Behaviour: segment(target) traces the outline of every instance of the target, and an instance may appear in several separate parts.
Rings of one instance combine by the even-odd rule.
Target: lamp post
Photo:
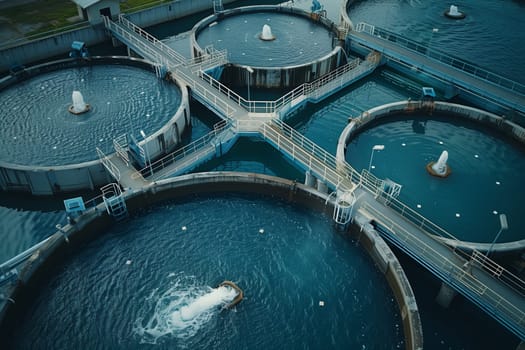
[[[368,171],[369,173],[372,165],[372,163],[374,153],[374,151],[379,151],[384,149],[386,147],[383,145],[374,145],[372,148],[369,164],[368,169]]]
[[[432,31],[432,33],[429,40],[428,45],[427,52],[427,56],[429,56],[429,52],[431,49],[431,44],[433,40],[434,34],[439,32],[439,29],[437,28],[433,28]]]
[[[251,101],[250,92],[251,78],[251,74],[255,72],[254,71],[251,67],[247,66],[246,68],[247,74],[247,88],[249,108],[248,108],[250,111],[250,99]]]
[[[493,247],[498,239],[502,232],[503,231],[508,229],[508,223],[507,219],[506,214],[500,214],[499,216],[500,224],[500,228],[494,239],[491,244],[488,250],[487,249],[486,257],[488,258],[490,254],[492,251]]]
[[[147,144],[148,143],[144,142],[143,149],[144,149],[146,165],[149,169],[150,175],[152,174],[151,161],[147,149]],[[146,135],[145,133],[141,128],[140,133],[143,138],[145,142],[146,139]]]

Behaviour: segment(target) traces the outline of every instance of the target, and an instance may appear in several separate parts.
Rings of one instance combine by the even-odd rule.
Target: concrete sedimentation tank
[[[217,50],[227,50],[229,63],[218,71],[212,72],[214,76],[230,86],[248,86],[266,88],[291,88],[314,80],[347,62],[343,46],[345,38],[340,39],[339,29],[334,23],[317,13],[313,13],[292,7],[282,6],[246,6],[212,15],[198,22],[193,28],[191,38],[192,56],[201,57],[210,45]]]
[[[241,193],[284,200],[295,205],[328,214],[333,211],[333,207],[327,195],[294,181],[260,174],[232,172],[212,172],[191,174],[160,181],[154,185],[138,191],[123,193],[124,199],[131,214],[158,204],[177,199],[184,201],[197,194],[211,194],[224,192]],[[14,281],[3,286],[2,293],[8,298],[0,301],[0,333],[5,334],[14,324],[10,320],[25,312],[25,307],[34,301],[35,294],[41,292],[40,286],[48,282],[48,278],[53,269],[68,261],[68,252],[79,252],[86,248],[84,243],[95,240],[114,225],[112,218],[105,209],[104,205],[100,204],[95,208],[88,209],[71,224],[64,226],[60,231],[53,235],[20,266],[20,272]],[[386,280],[396,300],[401,319],[406,349],[422,349],[423,339],[418,309],[411,287],[399,262],[388,246],[373,228],[358,217],[355,224],[350,229],[349,235],[355,238],[372,259],[380,273]],[[219,285],[227,285],[240,292],[230,303],[230,307],[242,300],[243,292],[227,280]],[[124,266],[133,266],[130,259]],[[16,303],[8,302],[16,299]]]
[[[439,240],[452,247],[471,251],[490,252],[511,257],[520,255],[525,244],[521,234],[523,223],[520,219],[519,188],[513,182],[515,170],[520,164],[519,158],[512,158],[510,148],[515,148],[516,155],[521,154],[525,140],[525,128],[501,117],[483,110],[463,105],[437,101],[433,102],[431,116],[425,102],[408,100],[391,103],[373,108],[352,119],[340,135],[337,150],[337,160],[344,162],[358,156],[353,147],[350,154],[351,143],[356,140],[363,146],[366,141],[359,138],[360,134],[373,130],[385,141],[385,152],[391,152],[381,160],[382,168],[394,169],[386,161],[396,163],[394,174],[388,174],[403,184],[404,202],[413,207],[412,218],[421,215],[434,218],[435,224],[428,221],[427,229]],[[432,154],[433,165],[441,151],[448,153],[446,149],[453,151],[454,173],[447,164],[444,175],[436,178],[423,171],[415,177],[400,159],[410,159],[420,171],[426,163],[419,164],[415,154]],[[496,216],[504,212],[512,218],[513,227],[496,242],[491,243],[498,229]],[[461,149],[468,149],[468,154],[459,153],[457,146],[441,137],[438,142],[431,126],[426,123],[431,119],[442,119],[441,129],[445,135],[462,145]],[[392,135],[386,135],[380,130],[381,126],[394,131],[401,139],[392,140]],[[480,135],[474,139],[471,133],[458,131],[475,128],[479,128]],[[506,154],[513,159],[512,167],[506,167],[502,154]],[[400,124],[407,125],[415,137],[408,138]],[[471,195],[471,190],[484,192],[483,200]],[[457,132],[453,134],[443,129],[446,124],[451,124]],[[399,149],[388,142],[401,143]],[[436,196],[447,193],[449,198]],[[416,147],[415,153],[410,153],[411,147]],[[513,195],[517,196],[512,201],[507,198]],[[495,149],[495,145],[509,149]],[[432,217],[426,211],[432,210]],[[450,198],[454,199],[453,206]]]
[[[25,69],[4,78],[0,83],[0,99],[5,107],[4,113],[12,120],[2,132],[2,152],[0,158],[0,188],[5,191],[16,191],[29,192],[36,195],[47,195],[84,190],[92,190],[112,180],[97,156],[97,147],[107,155],[115,152],[115,140],[120,139],[127,144],[134,143],[137,149],[144,149],[150,160],[173,150],[181,141],[183,132],[191,124],[187,88],[176,84],[172,84],[155,76],[154,66],[144,60],[127,57],[92,57],[88,60],[66,59],[47,63]],[[82,100],[90,104],[90,109],[79,115],[70,114],[72,94],[81,89]],[[145,166],[136,155],[138,167]],[[138,131],[144,131],[145,137]]]

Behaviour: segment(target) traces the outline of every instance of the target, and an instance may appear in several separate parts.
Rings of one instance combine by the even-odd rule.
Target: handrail
[[[207,134],[185,146],[178,149],[172,152],[141,169],[132,174],[132,178],[144,177],[150,175],[151,179],[155,180],[154,174],[166,168],[176,162],[210,145],[210,141],[212,140],[224,131],[230,128],[232,124],[224,119],[215,124],[213,130]]]
[[[397,44],[410,50],[440,62],[453,68],[458,69],[470,75],[476,76],[482,80],[492,83],[498,86],[521,94],[525,94],[525,85],[502,76],[467,61],[430,47],[387,30],[361,21],[355,28],[355,31],[366,33]]]
[[[4,262],[0,264],[0,273],[2,273],[13,268],[21,263],[25,260],[29,258],[32,254],[46,243],[53,237],[51,235],[43,240],[20,253]]]
[[[434,269],[439,268],[443,278],[448,276],[449,282],[453,282],[464,286],[475,293],[481,298],[489,302],[492,310],[501,310],[511,317],[520,327],[525,327],[525,311],[518,308],[494,290],[479,280],[464,267],[467,260],[459,256],[461,268],[454,264],[450,259],[439,252],[425,242],[420,238],[397,224],[384,213],[376,209],[369,204],[364,202],[360,208],[371,213],[377,219],[381,221],[377,222],[386,226],[386,229],[390,230],[395,236],[399,243],[406,247],[408,241],[412,247],[417,249],[418,256],[426,257],[428,264]],[[400,231],[404,232],[403,237],[395,233]],[[449,250],[453,249],[438,242],[442,246]]]
[[[384,196],[388,196],[381,186],[383,182],[370,173],[364,177],[346,162],[338,162],[336,157],[329,153],[282,121],[274,119],[272,123],[286,135],[312,155],[333,169],[337,170],[338,174],[345,174],[344,178],[353,182],[366,190],[376,197]],[[397,199],[389,196],[388,206],[416,226],[430,234],[451,239],[456,241],[460,241],[456,237],[438,225],[429,220]],[[271,125],[263,125],[261,132],[264,136],[271,135],[268,129]],[[336,185],[342,180],[338,178],[334,183]]]
[[[274,101],[268,101],[248,100],[238,94],[225,85],[203,71],[198,72],[200,77],[206,82],[224,94],[238,105],[246,109],[250,112],[259,113],[277,113],[286,105],[301,97],[306,97],[313,94],[317,96],[321,93],[320,89],[327,86],[332,82],[343,77],[353,70],[356,74],[345,77],[349,80],[359,73],[354,70],[359,67],[362,62],[358,57],[348,63],[309,83],[304,83]]]
[[[159,48],[171,58],[176,62],[174,63],[183,64],[186,60],[186,58],[161,41],[130,21],[125,18],[123,14],[119,14],[118,18],[118,22],[126,27],[135,33],[139,34],[139,35],[155,45],[155,46]]]
[[[186,59],[168,46],[128,20],[121,13],[118,18],[119,26],[104,16],[104,21],[107,27],[134,41],[137,46],[143,49],[155,60],[162,63],[170,69],[175,71],[186,79],[198,93],[203,94],[205,98],[210,95],[214,97],[213,102],[221,105],[221,112],[230,118],[234,112],[229,106],[208,90],[200,88],[195,79],[176,67],[183,65],[207,83],[218,90],[236,103],[250,112],[276,114],[287,105],[313,94],[317,97],[326,92],[326,88],[333,82],[340,79],[339,83],[343,85],[343,78],[350,80],[360,73],[355,69],[359,67],[362,61],[357,58],[321,77],[312,82],[301,85],[274,101],[257,101],[247,100],[205,72],[205,70],[227,62],[227,50],[216,50],[212,47],[206,48],[204,55],[190,59]],[[138,40],[132,33],[136,34],[153,44],[161,50],[162,54],[153,50]],[[367,59],[365,69],[373,68],[378,63]],[[126,28],[131,32],[126,32],[121,28]],[[354,74],[347,74],[353,70]]]
[[[181,69],[177,69],[173,72],[177,75],[182,77],[189,85],[193,91],[199,94],[210,101],[214,102],[215,106],[226,118],[231,119],[235,111],[228,103],[223,100],[222,96],[217,95],[214,91],[202,87],[197,81],[194,76],[188,74]],[[204,75],[206,73],[200,72]]]
[[[227,49],[219,50],[215,49],[211,45],[205,48],[205,53],[199,56],[188,59],[185,62],[185,66],[190,67],[191,72],[196,72],[202,70],[204,71],[210,68],[217,66],[223,65],[227,63]]]
[[[116,152],[126,163],[126,165],[130,166],[130,161],[129,156],[127,152],[128,144],[127,138],[127,134],[122,134],[114,139],[113,141],[113,145]]]
[[[103,15],[104,22],[107,28],[116,33],[129,40],[137,47],[141,49],[144,56],[157,63],[160,63],[168,67],[174,65],[172,62],[168,61],[166,57],[159,52],[155,50],[148,44],[139,39],[142,37],[138,37],[131,32],[130,29],[120,25],[112,21],[107,17]]]
[[[120,182],[120,176],[121,176],[119,168],[109,159],[100,148],[96,147],[96,150],[99,157],[101,161],[104,166],[117,181],[118,182]]]
[[[486,254],[483,254],[475,249],[471,254],[470,259],[471,261],[476,263],[494,277],[506,284],[520,294],[525,297],[525,282],[520,278],[493,260],[489,258]]]
[[[293,159],[300,161],[310,169],[316,172],[319,177],[326,181],[335,185],[339,189],[343,191],[351,191],[357,182],[352,181],[353,177],[356,176],[356,172],[349,166],[343,172],[338,166],[335,157],[295,130],[282,121],[274,119],[270,123],[266,123],[261,126],[261,134],[265,137],[275,142],[278,148],[285,149]]]

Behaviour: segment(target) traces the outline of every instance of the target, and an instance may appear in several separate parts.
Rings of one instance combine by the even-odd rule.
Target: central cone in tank
[[[260,35],[260,39],[266,41],[268,41],[275,40],[275,36],[272,33],[271,28],[269,25],[265,24],[263,27],[262,32]]]

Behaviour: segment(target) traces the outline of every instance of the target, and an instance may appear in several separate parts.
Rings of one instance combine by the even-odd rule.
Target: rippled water
[[[56,333],[80,334],[78,341],[73,335],[67,340],[60,334],[56,344],[46,340],[42,344],[55,348],[85,347],[101,338],[112,337],[113,326],[118,330],[109,343],[114,348],[174,348],[175,337],[169,334],[160,340],[160,345],[140,344],[141,338],[136,326],[139,319],[144,326],[155,314],[155,308],[163,296],[189,291],[196,293],[207,290],[227,278],[234,279],[244,290],[254,290],[247,277],[240,281],[226,273],[218,278],[216,273],[204,277],[198,274],[182,274],[179,270],[190,271],[183,258],[186,252],[176,244],[165,245],[173,252],[168,257],[164,255],[159,258],[164,263],[157,263],[150,257],[158,255],[159,247],[164,247],[166,236],[161,242],[155,241],[155,248],[148,248],[150,253],[141,257],[143,244],[135,230],[129,235],[123,232],[129,227],[125,226],[110,234],[100,250],[97,241],[76,260],[71,261],[68,270],[61,268],[61,273],[46,289],[45,294],[38,298],[36,324],[44,325],[37,331],[29,314],[23,324],[32,329],[23,335],[24,327],[16,336],[27,347],[40,345],[39,337],[46,332]],[[493,27],[488,32],[469,36],[471,31],[460,23],[445,22],[445,27],[426,23],[428,18],[422,15],[433,8],[436,12],[429,17],[436,18],[442,14],[441,8],[450,5],[436,2],[366,0],[355,4],[350,13],[351,20],[364,20],[394,31],[398,28],[418,26],[422,29],[402,34],[423,41],[430,39],[431,47],[437,42],[436,48],[455,50],[456,55],[517,79],[525,76],[521,59],[524,55],[523,40],[513,41],[515,36],[523,38],[522,23],[523,1],[482,1],[467,0],[462,3],[482,9],[483,24],[468,22],[470,27],[478,25]],[[423,321],[426,349],[478,349],[515,348],[519,341],[501,326],[463,298],[457,296],[450,309],[443,309],[433,301],[440,284],[426,271],[399,252],[400,257],[414,288]],[[335,141],[346,124],[347,117],[356,115],[362,110],[387,102],[413,96],[414,92],[373,77],[338,94],[323,104],[308,107],[290,121],[310,138],[335,154]],[[209,321],[201,329],[211,328],[215,333],[199,333],[193,338],[202,340],[205,348],[255,348],[259,347],[275,348],[268,339],[248,342],[256,332],[276,331],[276,343],[294,331],[293,325],[277,323],[273,325],[275,319],[283,317],[288,320],[303,319],[310,308],[294,305],[290,313],[284,311],[287,307],[279,307],[275,314],[268,313],[266,322],[259,322],[252,328],[241,328],[243,334],[230,325],[237,324],[240,308],[247,308],[254,296],[248,295],[235,313],[213,313]],[[303,174],[291,166],[269,147],[242,143],[219,161],[210,163],[211,168],[263,172],[294,178]],[[53,229],[55,218],[45,219],[46,213],[27,213],[12,209],[6,209],[1,219],[5,228],[3,235],[9,243],[2,246],[18,245],[17,240],[21,237],[37,241],[47,235],[47,225]],[[204,215],[198,219],[209,220],[209,203],[200,202],[194,206],[183,206],[173,213],[181,221],[171,225],[173,235],[179,235],[178,226],[187,225],[190,234],[193,226],[184,217],[195,212]],[[234,205],[231,210],[239,213],[248,212],[261,224],[247,227],[246,231],[257,231],[263,226],[266,233],[274,221],[273,217],[260,216],[266,207],[240,209]],[[324,319],[319,323],[322,327],[305,337],[309,339],[320,336],[319,341],[326,341],[325,336],[344,334],[360,327],[353,323],[341,330],[330,331]],[[151,226],[161,224],[167,219],[147,215],[132,224],[141,225],[148,237],[157,239],[156,229]],[[377,272],[369,273],[370,264],[367,260],[364,267],[356,263],[357,277],[351,283],[364,284]],[[255,274],[263,268],[276,272],[277,266],[273,262],[267,266],[259,261],[246,260],[253,271],[247,273]],[[367,312],[357,312],[345,306],[345,320],[359,323]],[[212,237],[220,237],[218,230],[231,231],[229,220],[215,220],[216,230]],[[222,334],[228,342],[233,337],[243,338],[229,346],[215,345],[214,341]],[[184,244],[192,258],[199,247],[193,240]],[[272,280],[262,275],[257,286],[266,286],[265,292],[270,290]],[[265,305],[249,306],[250,310],[264,310],[276,306],[267,300]],[[66,324],[56,323],[62,316],[66,317],[71,308],[73,312],[70,321]],[[449,37],[442,45],[440,36],[449,34],[453,28],[457,33],[458,37]],[[210,256],[206,265],[218,266],[216,270],[227,271]],[[129,276],[144,278],[144,285],[137,286],[127,283],[138,279]],[[338,1],[324,4],[331,9],[338,10]],[[240,235],[231,238],[230,245],[237,247]],[[329,251],[340,257],[344,254],[328,245]],[[341,348],[361,348],[357,341]],[[355,252],[345,244],[344,250],[349,249],[351,255],[364,254],[359,250]],[[320,319],[319,314],[314,313],[307,325]],[[295,2],[309,7],[310,0],[295,0]],[[383,279],[372,283],[375,288],[384,286]],[[362,155],[364,164],[368,163],[369,151]],[[209,252],[215,252],[215,246],[206,246]],[[230,203],[222,198],[218,206]],[[493,218],[497,226],[497,217],[489,213],[489,218]],[[163,27],[180,28],[172,23]],[[500,14],[501,8],[506,12],[498,17],[491,14]],[[115,294],[112,288],[117,285],[121,285]],[[381,162],[380,154],[376,153],[374,158]],[[469,48],[464,51],[461,39]],[[433,27],[440,29],[431,36]],[[293,219],[295,215],[288,212],[287,217]],[[384,298],[380,296],[378,300],[389,301],[388,297]],[[39,224],[39,220],[46,221],[50,224]],[[102,322],[95,321],[100,313]],[[103,271],[94,270],[100,264]],[[334,292],[332,298],[338,298],[339,294]],[[316,311],[332,310],[325,307]],[[326,342],[318,347],[327,348]],[[115,313],[118,317],[110,316],[109,312]],[[376,338],[389,338],[379,334]],[[389,145],[386,152],[396,145]],[[298,340],[298,348],[304,343]],[[403,10],[394,10],[399,5]],[[454,215],[450,221],[458,220]],[[138,309],[147,310],[139,314]],[[54,285],[60,285],[55,292]],[[202,271],[210,271],[208,266]],[[101,280],[94,276],[104,276]],[[203,242],[212,240],[206,237]],[[132,263],[126,266],[127,259]],[[238,334],[251,336],[245,338]],[[377,162],[377,171],[381,170]],[[366,275],[360,275],[361,269]],[[346,296],[347,290],[340,297]]]
[[[50,278],[13,335],[11,346],[18,349],[124,348],[129,349],[151,348],[151,342],[161,349],[185,348],[190,349],[242,348],[247,349],[308,349],[331,348],[368,349],[403,349],[403,335],[397,305],[386,281],[362,249],[333,230],[329,217],[278,201],[245,196],[229,196],[222,198],[200,198],[185,202],[170,202],[148,210],[126,222],[119,224],[73,257]],[[216,296],[205,296],[223,280],[233,280],[244,291],[245,299],[232,310],[222,310],[221,306],[204,308],[203,297],[215,300]],[[191,326],[181,328],[181,313],[193,320]],[[318,301],[325,301],[325,306],[321,307]]]
[[[267,143],[257,138],[240,138],[228,153],[219,158],[214,159],[195,169],[195,172],[208,171],[229,171],[252,172],[283,177],[301,182],[301,184],[304,180],[304,173],[283,157],[277,150]]]
[[[158,79],[152,72],[133,67],[117,65],[105,65],[61,70],[37,76],[0,92],[0,118],[5,121],[5,126],[0,129],[0,160],[25,165],[64,165],[97,159],[96,146],[109,153],[112,149],[112,139],[125,133],[130,133],[139,139],[141,129],[149,135],[168,122],[178,109],[181,101],[181,94],[177,86]],[[79,90],[92,109],[85,114],[75,115],[68,112],[68,108],[72,103],[72,90]]]
[[[45,212],[35,210],[31,211],[20,209],[4,207],[0,206],[0,238],[2,242],[0,245],[0,263],[4,262],[53,234],[56,230],[55,225],[59,223],[64,223],[65,215],[64,211],[59,209],[55,211]]]
[[[259,12],[235,15],[219,21],[216,25],[206,28],[199,33],[197,40],[201,48],[211,44],[217,49],[227,49],[229,61],[237,64],[261,67],[278,67],[304,64],[323,57],[332,51],[332,34],[324,27],[305,18],[291,15],[272,12]],[[259,39],[264,24],[269,25],[276,39],[272,41],[264,41]]]
[[[413,92],[404,90],[390,84],[382,78],[382,74],[379,70],[368,79],[353,85],[341,92],[334,95],[321,104],[311,105],[291,116],[287,116],[286,122],[293,126],[295,129],[308,138],[314,141],[318,145],[335,156],[337,144],[340,135],[348,123],[349,118],[354,118],[360,115],[364,111],[376,106],[401,100],[404,100],[409,97],[416,97]]]
[[[347,147],[347,161],[359,171],[364,168],[368,168],[372,147],[377,144],[384,144],[385,150],[374,152],[372,168],[372,172],[381,178],[389,178],[403,185],[399,199],[421,214],[447,230],[460,239],[477,242],[492,242],[499,228],[498,213],[506,213],[511,227],[500,238],[500,243],[524,239],[525,221],[522,214],[522,209],[525,204],[525,189],[522,185],[522,178],[521,174],[525,173],[525,150],[521,147],[505,142],[503,136],[495,133],[474,123],[455,118],[452,122],[444,116],[438,118],[425,115],[411,115],[404,120],[392,119],[358,134]],[[444,179],[430,176],[425,168],[430,161],[436,162],[443,150],[449,151],[448,163],[452,172],[450,176]]]
[[[465,20],[450,20],[442,14],[455,2],[413,0],[365,0],[357,1],[349,7],[348,14],[353,23],[366,22],[389,30],[406,37],[426,44],[431,47],[476,64],[484,68],[525,84],[525,67],[522,62],[525,55],[525,21],[525,3],[521,1],[487,0],[466,0],[456,3],[458,10],[467,14]]]

